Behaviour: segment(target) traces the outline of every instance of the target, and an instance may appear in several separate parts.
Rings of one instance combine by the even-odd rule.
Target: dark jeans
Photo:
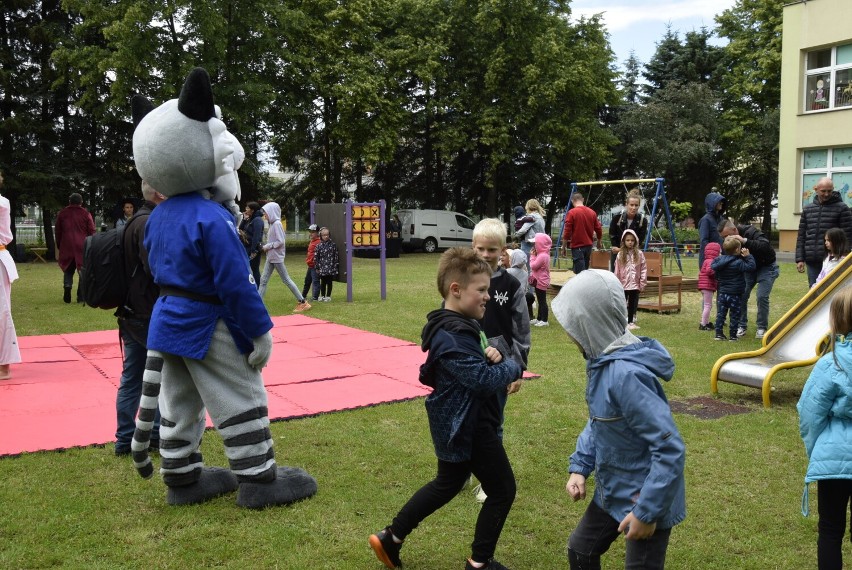
[[[472,559],[477,562],[485,562],[492,558],[506,519],[515,497],[516,487],[514,475],[501,441],[493,430],[478,430],[474,437],[472,455],[469,461],[455,463],[439,460],[436,478],[419,489],[403,507],[394,519],[390,529],[397,538],[404,539],[427,517],[452,500],[464,486],[471,473],[478,478],[487,497],[479,512],[472,544]]]
[[[592,248],[591,244],[588,246],[580,247],[571,249],[573,264],[573,272],[577,274],[590,267],[590,259]]]
[[[333,285],[333,276],[320,276],[320,295],[324,297],[331,297]]]
[[[250,266],[252,275],[254,279],[256,287],[259,287],[261,277],[260,272],[261,253],[259,251],[253,258],[249,255]]]
[[[302,293],[303,298],[308,298],[308,292],[312,291],[311,301],[317,301],[320,293],[320,282],[319,277],[315,268],[309,267],[308,266],[305,278]]]
[[[621,521],[617,521],[592,501],[589,505],[579,524],[568,538],[568,557],[571,570],[601,570],[600,558],[609,548],[619,535],[618,528]],[[657,528],[654,534],[647,539],[626,541],[625,570],[663,570],[671,529],[663,529]]]
[[[736,338],[737,327],[740,319],[741,301],[741,295],[733,295],[717,292],[717,314],[715,324],[715,334],[718,336],[724,334],[724,325],[729,311],[730,313],[730,325],[729,323],[730,338]]]
[[[536,288],[534,289],[538,307],[537,320],[540,321],[547,322],[549,315],[546,296],[546,291]]]
[[[625,290],[625,296],[627,307],[627,319],[628,323],[635,323],[635,316],[637,311],[639,298],[639,290]]]
[[[122,332],[121,337],[124,352],[123,369],[117,394],[116,403],[117,418],[116,445],[116,451],[129,451],[135,427],[135,420],[141,397],[143,385],[143,377],[147,355],[147,350],[144,345],[136,341],[128,334]],[[152,441],[159,441],[159,432],[160,416],[158,411],[155,416],[154,425],[151,436]]]
[[[819,516],[818,529],[818,570],[841,570],[843,566],[842,561],[842,545],[846,529],[846,521],[850,499],[852,495],[852,480],[842,479],[833,479],[817,481],[818,493],[818,512]]]
[[[525,299],[527,304],[528,312],[530,320],[534,319],[533,310],[533,303],[535,299],[535,296],[531,289],[526,291],[525,295]]]
[[[74,276],[77,271],[76,263],[72,260],[69,265],[67,269],[63,272],[63,285],[65,289],[72,289]],[[78,278],[78,282],[76,299],[79,303],[83,300],[82,293],[80,286],[80,281]]]
[[[808,278],[808,283],[809,287],[813,287],[815,283],[818,276],[822,269],[822,260],[813,262],[809,261],[805,261],[806,270]]]

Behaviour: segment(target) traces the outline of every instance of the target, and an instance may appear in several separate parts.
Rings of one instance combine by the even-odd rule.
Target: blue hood
[[[588,368],[590,372],[607,364],[612,361],[616,360],[647,369],[652,374],[658,378],[667,381],[672,379],[675,369],[675,364],[670,354],[657,340],[645,337],[639,337],[641,342],[630,344],[607,353],[602,354],[598,357],[589,361]]]
[[[725,202],[725,205],[719,214],[723,214],[726,210],[726,199],[720,194],[716,192],[711,192],[706,196],[705,200],[705,204],[706,212],[713,215],[716,215],[716,207],[719,202]]]

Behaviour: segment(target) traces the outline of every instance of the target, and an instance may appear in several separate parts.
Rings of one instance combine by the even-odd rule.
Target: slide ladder
[[[718,391],[718,382],[722,381],[761,389],[764,407],[770,407],[771,380],[775,373],[781,370],[815,364],[823,352],[828,340],[829,327],[829,310],[832,299],[839,291],[852,284],[852,255],[848,255],[841,263],[818,284],[812,288],[777,322],[764,335],[761,348],[755,351],[728,354],[718,359],[711,372],[711,390],[715,395]]]

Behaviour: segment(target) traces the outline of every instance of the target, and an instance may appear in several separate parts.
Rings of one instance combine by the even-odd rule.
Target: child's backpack
[[[137,212],[123,227],[110,229],[87,237],[84,244],[80,282],[84,303],[91,307],[109,310],[123,307],[128,299],[129,280],[125,270],[123,241],[126,228],[130,226],[130,222],[137,217]]]

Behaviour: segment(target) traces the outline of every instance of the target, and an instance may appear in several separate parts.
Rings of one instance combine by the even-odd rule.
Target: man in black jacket
[[[116,398],[117,424],[115,454],[119,456],[130,454],[132,437],[136,426],[135,417],[140,404],[147,353],[147,334],[153,308],[159,294],[159,287],[154,283],[148,262],[148,256],[143,244],[146,223],[152,210],[166,198],[143,180],[142,193],[145,203],[124,227],[123,241],[125,268],[128,279],[128,297],[125,306],[117,311],[120,336],[123,347],[123,370]],[[157,447],[159,442],[159,414],[156,414],[152,431],[151,447]]]
[[[736,225],[728,219],[720,224],[719,233],[723,238],[729,235],[737,235],[743,247],[749,250],[755,261],[756,267],[755,271],[749,271],[744,274],[746,288],[741,298],[741,308],[740,317],[736,333],[738,337],[742,337],[746,334],[748,323],[748,300],[753,289],[757,284],[757,298],[756,339],[762,339],[768,327],[768,321],[770,304],[769,299],[773,285],[779,274],[779,270],[776,260],[776,253],[768,239],[760,230],[749,224],[742,224]]]
[[[834,191],[833,181],[827,177],[822,177],[814,187],[815,195],[812,203],[805,206],[801,214],[795,256],[798,271],[802,274],[807,268],[809,287],[813,285],[822,268],[822,262],[826,254],[824,246],[824,235],[830,229],[836,227],[845,231],[848,240],[852,240],[852,213],[838,192]]]

